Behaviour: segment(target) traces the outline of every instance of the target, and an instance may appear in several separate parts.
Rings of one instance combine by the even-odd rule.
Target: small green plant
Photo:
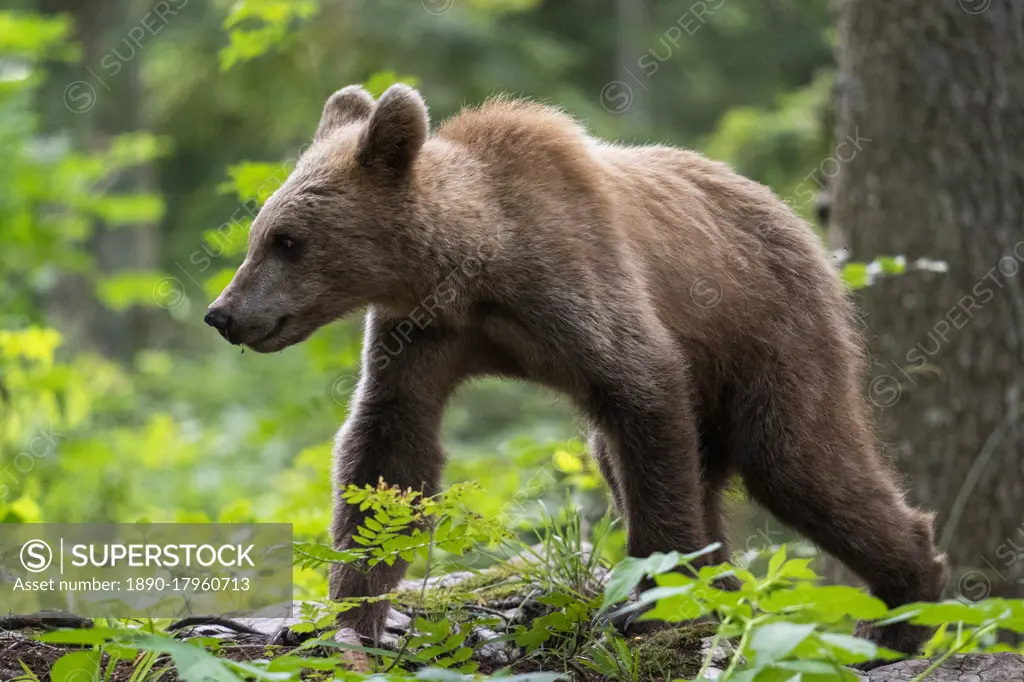
[[[296,564],[305,568],[315,568],[334,563],[361,566],[368,569],[382,562],[392,566],[399,559],[411,563],[418,559],[425,560],[434,549],[459,556],[478,546],[498,544],[510,538],[512,534],[499,524],[470,511],[465,504],[465,498],[477,488],[471,483],[457,484],[437,495],[428,497],[415,490],[403,490],[382,484],[375,487],[349,486],[341,495],[347,503],[358,506],[366,515],[353,538],[358,547],[340,551],[318,543],[295,543]]]
[[[602,592],[604,574],[608,567],[604,558],[606,544],[615,525],[614,517],[609,509],[601,519],[588,533],[583,526],[582,515],[567,493],[562,510],[563,521],[559,521],[541,503],[541,521],[539,531],[541,541],[537,547],[527,546],[522,552],[534,559],[528,566],[532,566],[535,579],[548,591],[554,590],[571,594],[587,599]]]
[[[473,626],[472,623],[455,624],[446,618],[435,621],[430,621],[424,618],[417,618],[413,624],[417,635],[410,638],[407,645],[416,652],[413,657],[416,661],[442,668],[455,668],[464,673],[471,673],[477,671],[478,663],[469,660],[475,650],[469,646],[464,646]]]
[[[609,633],[605,639],[593,642],[581,652],[580,663],[585,667],[599,674],[604,678],[621,682],[639,682],[640,678],[641,663],[640,659],[641,653],[639,647],[631,647],[625,639],[613,633]]]
[[[296,543],[297,564],[305,568],[314,568],[333,563],[343,563],[361,570],[368,570],[381,563],[392,565],[399,560],[411,563],[421,559],[425,564],[421,593],[421,610],[426,611],[425,596],[432,572],[437,567],[436,552],[459,556],[479,546],[497,545],[510,540],[512,534],[495,521],[486,519],[466,509],[465,498],[475,490],[473,484],[458,484],[435,496],[424,496],[418,491],[393,488],[381,482],[376,488],[351,486],[341,494],[347,504],[356,505],[366,514],[353,539],[357,547],[341,551],[316,543]],[[395,669],[406,656],[412,661],[443,669],[454,668],[465,674],[475,672],[479,664],[470,660],[475,648],[465,644],[474,627],[495,624],[485,619],[459,624],[446,617],[429,614],[413,618],[413,628],[386,670]],[[308,632],[331,627],[337,614],[373,599],[358,598],[308,609],[301,623],[292,628],[299,632]]]

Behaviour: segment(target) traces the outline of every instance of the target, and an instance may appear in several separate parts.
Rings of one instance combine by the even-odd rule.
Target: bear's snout
[[[214,328],[227,340],[233,344],[237,344],[238,340],[232,337],[232,318],[223,307],[214,305],[209,308],[204,318],[204,322]]]

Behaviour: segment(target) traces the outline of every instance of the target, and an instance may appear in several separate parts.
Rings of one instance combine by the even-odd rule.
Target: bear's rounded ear
[[[363,166],[399,173],[407,171],[427,138],[429,131],[429,121],[425,102],[416,90],[404,84],[394,84],[384,92],[373,111],[361,138],[358,153],[358,160]]]
[[[315,135],[315,139],[322,139],[329,135],[332,131],[344,125],[364,121],[370,117],[375,103],[373,97],[359,85],[351,85],[337,91],[330,96],[325,104],[320,122]]]

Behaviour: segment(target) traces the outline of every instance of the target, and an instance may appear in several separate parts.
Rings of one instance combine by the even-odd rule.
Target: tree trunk
[[[142,20],[152,7],[136,0],[109,0],[103,3],[82,3],[69,0],[43,0],[39,7],[44,13],[68,13],[74,21],[74,37],[82,46],[82,63],[52,69],[50,84],[42,92],[41,110],[45,112],[45,126],[52,131],[69,130],[77,146],[90,151],[106,150],[117,135],[147,130],[143,114],[144,87],[140,75],[144,51],[156,37],[146,32]],[[97,300],[81,276],[64,277],[49,302],[62,330],[79,346],[92,347],[108,356],[128,361],[148,340],[156,316],[152,311],[136,308],[123,312],[110,311]],[[153,270],[159,265],[159,233],[155,224],[111,227],[96,219],[94,232],[86,245],[98,272],[108,276],[123,270]],[[156,165],[151,162],[130,168],[114,178],[107,190],[125,194],[157,191]]]
[[[953,594],[974,601],[990,594],[1023,596],[1024,565],[1024,425],[1022,407],[1024,381],[1024,2],[981,0],[839,0],[840,101],[838,107],[837,148],[841,171],[836,175],[831,217],[848,239],[854,260],[865,261],[880,255],[905,255],[909,261],[924,257],[948,262],[948,273],[916,272],[884,279],[861,292],[872,355],[869,395],[878,407],[878,424],[915,501],[937,512],[940,542],[947,547],[954,570]]]

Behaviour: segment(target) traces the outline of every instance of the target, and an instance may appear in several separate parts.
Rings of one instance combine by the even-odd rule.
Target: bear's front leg
[[[423,327],[407,319],[389,317],[373,309],[367,314],[361,379],[346,422],[337,435],[334,452],[335,504],[332,532],[335,548],[341,550],[356,547],[351,539],[366,515],[339,496],[348,485],[375,486],[382,480],[388,485],[420,491],[427,497],[438,492],[444,459],[441,441],[441,424],[445,402],[467,373],[465,339],[435,322]],[[330,595],[333,600],[386,594],[394,589],[404,574],[406,564],[399,560],[391,567],[382,562],[367,571],[344,565],[333,565],[330,578]],[[389,609],[387,602],[376,602],[340,614],[338,626],[351,628],[363,636],[379,639]]]
[[[427,497],[438,491],[444,457],[439,438],[440,420],[416,397],[382,396],[376,387],[363,385],[347,422],[339,433],[335,446],[336,495],[332,533],[336,549],[346,549],[360,546],[352,543],[352,538],[366,514],[341,498],[340,493],[347,485],[374,486],[382,479],[388,485],[420,491]],[[367,570],[365,566],[333,565],[330,578],[330,595],[333,600],[355,597],[380,595],[392,591],[404,575],[406,563],[398,559],[391,567],[382,562]],[[339,626],[352,628],[361,635],[377,639],[382,631],[389,606],[387,602],[376,602],[340,614]]]

